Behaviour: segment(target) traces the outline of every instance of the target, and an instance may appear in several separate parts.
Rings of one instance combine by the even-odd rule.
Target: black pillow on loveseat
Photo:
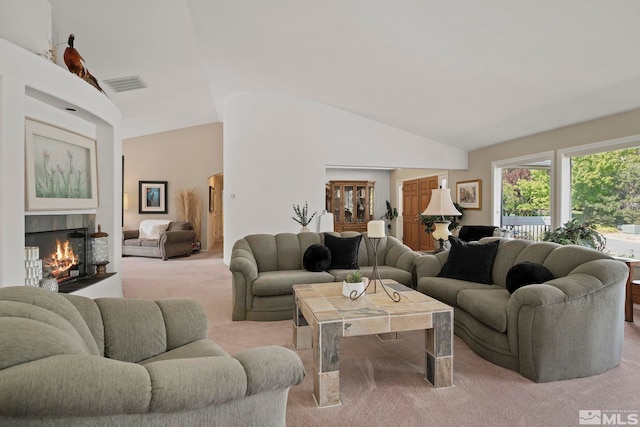
[[[547,268],[540,264],[529,262],[524,262],[513,265],[508,272],[506,278],[506,288],[511,294],[521,287],[532,284],[539,284],[544,283],[555,278],[554,276]]]
[[[449,240],[451,247],[448,258],[437,276],[486,284],[491,284],[492,280],[492,268],[499,244],[498,240],[482,244],[478,243],[466,243],[453,236],[449,236]]]
[[[319,272],[324,271],[330,266],[332,257],[331,256],[331,251],[326,246],[319,244],[315,244],[308,247],[303,256],[303,265],[306,270],[313,272]]]
[[[325,233],[324,236],[324,242],[331,252],[331,262],[329,268],[332,269],[359,269],[357,262],[360,243],[363,235],[359,235],[352,237],[338,237]]]

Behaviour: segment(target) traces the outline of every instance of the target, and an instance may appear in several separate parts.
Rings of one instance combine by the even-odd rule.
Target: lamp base
[[[96,272],[95,277],[102,277],[107,275],[106,269],[106,265],[110,262],[107,261],[105,262],[95,263],[96,267]]]
[[[445,240],[441,239],[438,239],[439,247],[433,250],[434,253],[438,253],[442,252],[447,251],[447,249],[444,245]]]

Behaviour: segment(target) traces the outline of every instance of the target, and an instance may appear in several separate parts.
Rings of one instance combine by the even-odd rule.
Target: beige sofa
[[[232,320],[277,320],[292,319],[294,304],[292,286],[296,284],[320,283],[341,281],[354,269],[330,269],[318,272],[308,271],[303,267],[303,256],[308,247],[315,244],[324,244],[325,233],[304,232],[299,234],[287,233],[273,235],[265,234],[250,235],[237,241],[233,247],[230,263],[230,269],[232,273],[233,309]],[[377,250],[379,271],[382,279],[393,279],[407,286],[414,287],[414,261],[419,255],[394,237],[388,236],[380,240]],[[363,232],[357,256],[357,264],[365,277],[371,277],[374,263],[373,248],[369,240]],[[332,236],[343,237],[360,236],[358,232],[335,233],[331,232]]]
[[[301,383],[305,374],[300,358],[292,350],[275,346],[256,348],[231,356],[208,338],[206,317],[200,305],[193,299],[179,298],[156,301],[108,298],[93,300],[78,296],[54,293],[40,288],[21,286],[0,288],[0,426],[204,426],[253,425],[285,426],[286,404],[290,386]]]
[[[594,375],[615,367],[620,363],[623,341],[624,290],[629,270],[625,264],[597,251],[579,246],[561,246],[555,243],[485,238],[479,241],[485,245],[496,239],[500,241],[490,273],[490,285],[445,277],[437,277],[448,258],[449,252],[423,256],[416,260],[417,290],[433,297],[454,307],[455,334],[461,338],[480,356],[496,364],[513,370],[537,382],[543,382]],[[553,280],[521,287],[510,294],[506,287],[506,277],[511,267],[526,261],[542,265],[553,274]]]
[[[146,236],[140,233],[143,228],[142,224],[146,221],[155,221],[153,220],[142,220],[141,227],[137,230],[123,230],[122,254],[125,256],[135,256],[160,258],[165,261],[172,257],[183,256],[189,256],[193,251],[193,244],[196,239],[196,234],[193,230],[193,226],[189,222],[173,221],[167,221],[163,231],[155,234]]]

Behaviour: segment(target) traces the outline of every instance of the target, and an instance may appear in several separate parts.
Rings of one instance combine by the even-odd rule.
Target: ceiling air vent
[[[102,81],[105,83],[116,93],[139,89],[142,89],[147,87],[146,83],[138,76],[128,76],[130,77],[125,77],[106,80]]]

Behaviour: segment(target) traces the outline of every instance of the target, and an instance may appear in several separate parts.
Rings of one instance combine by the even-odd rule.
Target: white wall
[[[292,204],[299,204],[307,200],[311,211],[323,211],[325,204],[326,166],[437,168],[463,169],[467,167],[466,152],[327,106],[291,97],[260,93],[241,93],[226,98],[224,104],[224,171],[225,177],[224,204],[224,227],[225,231],[224,258],[228,264],[234,242],[247,234],[260,233],[299,232],[299,225],[292,220]]]
[[[121,113],[109,99],[82,80],[58,66],[35,54],[0,38],[0,133],[0,253],[0,286],[24,285],[24,249],[25,215],[35,215],[39,212],[25,212],[25,118],[30,116],[95,138],[97,147],[99,195],[98,208],[78,211],[47,211],[42,213],[50,214],[73,213],[95,213],[96,220],[109,235],[109,272],[120,272],[121,254],[120,201]],[[90,296],[122,296],[121,276],[117,274],[105,280],[97,294],[86,293]],[[75,112],[67,112],[64,108],[75,108]]]
[[[138,229],[141,219],[178,219],[178,206],[176,197],[180,191],[195,189],[202,201],[201,222],[201,246],[204,251],[214,242],[208,242],[209,214],[208,210],[209,188],[209,177],[222,171],[223,163],[222,122],[204,125],[153,134],[123,140],[123,154],[125,158],[124,190],[129,196],[129,210],[124,212],[124,229]],[[168,181],[168,214],[139,214],[139,183],[141,181]]]

